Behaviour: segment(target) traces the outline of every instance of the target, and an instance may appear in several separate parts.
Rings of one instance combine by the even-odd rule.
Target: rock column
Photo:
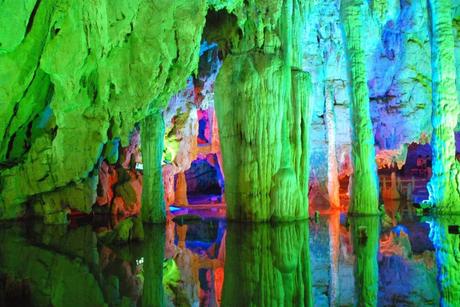
[[[162,171],[162,163],[164,131],[164,125],[163,116],[161,111],[157,111],[146,117],[142,123],[141,132],[142,152],[144,168],[143,173],[144,175],[142,197],[142,218],[144,222],[163,223],[166,219],[164,193]]]
[[[225,60],[216,82],[216,111],[218,119],[226,184],[227,215],[229,219],[253,221],[284,220],[308,218],[308,138],[310,115],[308,100],[310,85],[309,75],[301,69],[300,43],[305,7],[305,1],[294,0],[272,1],[269,5],[262,1],[256,1],[254,5],[266,14],[252,17],[251,8],[237,15],[245,20],[243,35],[240,42]]]
[[[460,213],[460,166],[455,157],[456,151],[454,129],[456,128],[459,108],[456,87],[456,72],[454,52],[454,39],[452,25],[452,2],[448,0],[430,0],[429,4],[431,12],[431,35],[432,63],[432,121],[433,131],[432,135],[433,169],[432,176],[428,186],[430,196],[425,205],[435,207],[439,213]]]
[[[430,221],[430,238],[432,241],[435,248],[438,271],[438,283],[441,294],[440,306],[457,306],[460,301],[460,236],[459,232],[460,220],[459,216],[453,217],[437,217]]]
[[[377,172],[375,157],[374,138],[370,113],[369,91],[367,84],[367,80],[366,57],[365,53],[366,25],[365,11],[367,4],[365,0],[344,0],[341,4],[341,18],[344,29],[346,49],[348,57],[348,63],[350,83],[350,100],[352,135],[352,160],[354,172],[352,176],[351,199],[349,213],[357,215],[369,215],[378,213],[378,202],[379,194]]]

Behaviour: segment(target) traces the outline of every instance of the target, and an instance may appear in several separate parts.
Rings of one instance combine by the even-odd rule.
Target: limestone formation
[[[237,18],[242,24],[243,35],[238,40],[232,37],[230,54],[226,57],[216,82],[216,106],[222,150],[226,185],[227,216],[231,219],[252,221],[289,220],[306,218],[308,214],[308,135],[310,118],[309,100],[309,75],[301,69],[300,42],[307,5],[307,1],[287,0],[269,3],[258,1],[249,5],[256,6],[265,14],[256,15],[254,10],[235,11]]]
[[[458,216],[448,217],[447,216],[433,218],[429,221],[430,225],[430,238],[433,242],[436,252],[436,260],[438,271],[438,284],[441,294],[440,306],[456,306],[460,300],[460,260],[459,256],[460,252],[460,241],[459,230],[460,220]]]
[[[2,137],[0,152],[1,171],[0,219],[9,219],[21,216],[26,210],[25,203],[32,197],[59,189],[73,189],[74,185],[85,182],[97,165],[105,144],[119,138],[123,147],[127,145],[128,137],[134,126],[154,110],[165,107],[170,97],[185,85],[185,81],[197,66],[201,35],[205,20],[207,5],[205,0],[183,1],[158,1],[76,2],[43,0],[45,1],[27,1],[27,5],[21,7],[17,1],[1,2],[0,7],[0,19],[3,31],[0,35],[0,100],[2,104],[0,115],[0,133]],[[57,195],[54,201],[63,210],[70,205],[59,200]],[[86,203],[84,207],[72,203],[72,208],[89,213]],[[7,23],[11,16],[15,16],[13,25]]]
[[[432,104],[432,120],[433,132],[432,136],[433,164],[433,175],[428,185],[430,197],[425,206],[431,205],[440,213],[460,213],[460,164],[456,159],[456,148],[454,131],[458,124],[459,106],[458,97],[456,89],[456,72],[454,52],[454,38],[452,28],[452,0],[430,0],[429,4],[431,20],[432,71],[432,85],[433,89]]]
[[[144,171],[144,179],[142,199],[142,219],[147,222],[165,222],[166,217],[163,184],[162,169],[161,167],[162,163],[163,149],[164,127],[163,117],[162,112],[158,111],[144,119],[142,127],[142,136]]]
[[[378,213],[378,196],[379,190],[375,158],[374,139],[370,115],[369,98],[369,91],[367,85],[367,73],[365,51],[366,12],[367,2],[360,0],[346,0],[341,2],[341,11],[347,50],[350,81],[350,99],[351,103],[350,110],[351,114],[352,136],[352,155],[353,167],[350,214],[366,215]]]

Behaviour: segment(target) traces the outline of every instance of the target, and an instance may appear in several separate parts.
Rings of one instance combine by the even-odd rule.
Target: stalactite
[[[155,108],[164,108],[169,98],[183,86],[186,80],[197,67],[201,36],[207,10],[207,0],[169,0],[141,1],[125,0],[106,2],[42,0],[38,1],[27,1],[28,5],[2,1],[0,5],[0,65],[2,72],[0,76],[0,99],[2,103],[0,110],[0,165],[0,219],[10,219],[19,217],[24,214],[27,201],[44,193],[65,189],[72,189],[91,175],[97,165],[104,144],[119,138],[125,147],[133,127],[145,117],[148,105],[153,102]],[[10,158],[9,148],[16,135],[27,138],[27,144]],[[81,207],[78,202],[60,202],[62,212],[70,208],[89,213],[86,205]],[[50,111],[50,115],[39,125],[36,120],[37,116]],[[24,127],[33,127],[34,133],[29,137]],[[37,3],[32,15],[32,2]]]
[[[336,151],[336,129],[334,107],[334,95],[332,85],[325,83],[325,123],[327,131],[328,151],[328,181],[327,185],[330,207],[333,208],[338,208],[340,207],[338,170],[338,167]]]
[[[141,212],[143,221],[147,222],[160,223],[164,222],[166,218],[162,170],[163,141],[164,137],[164,124],[162,112],[157,111],[146,117],[142,123],[141,132],[142,153],[144,166],[144,175],[142,197],[142,207]]]
[[[229,224],[226,239],[226,257],[222,304],[224,306],[313,306],[310,269],[308,223],[284,224],[273,226],[269,224]],[[244,287],[237,286],[244,284]]]
[[[344,0],[341,4],[341,16],[344,29],[350,81],[350,91],[352,131],[352,155],[353,169],[351,199],[349,213],[359,215],[378,214],[378,182],[376,170],[374,139],[370,115],[369,98],[369,91],[367,85],[367,75],[365,49],[366,29],[365,10],[367,3],[363,0]]]
[[[350,217],[351,231],[353,246],[353,252],[355,256],[354,272],[355,282],[355,293],[358,306],[377,306],[378,282],[378,266],[377,259],[379,244],[379,234],[380,230],[379,223],[379,217]]]
[[[448,0],[430,0],[431,26],[432,68],[432,123],[433,129],[432,138],[433,164],[431,180],[428,185],[429,199],[423,206],[433,206],[438,213],[445,213],[460,212],[460,163],[455,159],[456,149],[454,131],[457,125],[459,110],[456,86],[456,72],[454,52],[454,39],[452,25],[452,2]]]
[[[301,70],[300,41],[302,27],[304,23],[305,1],[274,1],[269,4],[256,1],[258,7],[266,7],[264,20],[258,21],[257,27],[268,27],[265,31],[254,32],[253,19],[245,15],[247,29],[238,48],[225,59],[216,82],[216,109],[220,131],[226,186],[227,215],[230,219],[260,221],[305,219],[308,215],[308,137],[310,118],[308,99],[310,88],[310,76]],[[258,44],[258,48],[254,50],[254,44]]]
[[[460,218],[459,216],[453,216],[449,217],[435,217],[430,222],[430,239],[432,240],[436,253],[436,259],[438,270],[438,283],[441,294],[440,306],[452,307],[457,306],[460,301],[460,236],[459,232]]]

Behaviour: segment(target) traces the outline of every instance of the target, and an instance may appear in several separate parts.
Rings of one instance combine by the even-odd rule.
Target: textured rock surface
[[[166,219],[162,172],[161,164],[162,164],[163,149],[164,127],[163,116],[161,112],[158,111],[145,118],[142,124],[142,139],[143,151],[144,173],[144,181],[142,197],[142,217],[145,222],[164,222]]]
[[[106,0],[95,3],[41,0],[29,2],[19,9],[15,1],[7,1],[0,4],[0,18],[2,25],[13,15],[16,26],[5,26],[0,38],[0,101],[2,101],[0,131],[2,138],[0,153],[1,172],[0,217],[4,219],[17,217],[25,211],[24,204],[30,197],[58,189],[72,189],[72,184],[84,182],[94,168],[105,143],[119,137],[123,146],[127,145],[129,135],[135,124],[145,117],[148,111],[165,107],[170,96],[184,86],[186,79],[197,66],[201,34],[205,22],[206,4],[205,0],[187,1],[120,1],[109,4]],[[88,208],[72,202],[71,207],[88,212]],[[11,15],[12,9],[20,13]]]
[[[218,49],[215,44],[209,45],[205,42],[201,44],[200,59],[197,75],[189,78],[185,89],[173,96],[163,114],[166,127],[165,141],[166,151],[163,158],[163,177],[165,189],[166,204],[188,205],[187,192],[187,183],[183,174],[190,169],[192,162],[199,158],[204,158],[209,154],[216,154],[220,163],[215,167],[220,169],[222,163],[219,137],[214,108],[214,84],[222,62],[218,57]],[[200,138],[200,114],[207,116],[208,120],[204,122],[206,126],[203,131],[205,140]]]
[[[448,230],[453,225],[460,225],[460,220],[457,215],[452,217],[445,217],[433,218],[430,222],[430,238],[432,241],[436,251],[436,260],[438,271],[438,283],[441,295],[441,306],[455,306],[460,300],[460,239],[459,234]]]
[[[428,189],[430,196],[429,203],[433,205],[438,212],[449,213],[460,213],[460,164],[456,159],[456,150],[454,129],[456,128],[460,109],[455,85],[456,81],[456,73],[454,47],[454,36],[452,28],[451,0],[433,0],[429,1],[431,21],[432,71],[432,122],[433,130],[432,139],[433,161],[433,174],[428,185]]]
[[[379,1],[379,6],[368,11],[366,27],[366,46],[365,50],[371,113],[376,147],[377,161],[379,167],[390,166],[395,160],[400,168],[405,162],[408,145],[414,142],[424,144],[430,141],[431,129],[431,52],[427,1]],[[309,15],[303,43],[305,52],[302,66],[312,74],[313,92],[313,116],[311,138],[311,161],[313,181],[325,187],[328,176],[328,165],[323,163],[323,159],[328,153],[328,136],[326,128],[326,104],[330,98],[334,103],[333,111],[336,121],[336,157],[338,161],[339,177],[350,174],[349,161],[351,142],[349,108],[350,103],[347,93],[349,87],[339,13],[338,2],[331,0],[314,1]],[[459,55],[458,23],[459,1],[452,1],[456,60]],[[458,72],[460,65],[455,65]]]
[[[367,72],[365,52],[365,33],[368,22],[366,21],[367,5],[366,1],[356,0],[346,0],[341,3],[341,14],[346,40],[346,49],[349,60],[348,64],[350,79],[350,94],[351,104],[350,108],[352,132],[352,159],[353,171],[351,190],[351,202],[349,213],[354,214],[376,214],[378,211],[378,196],[379,190],[375,157],[374,139],[369,107],[369,93],[367,85]]]
[[[0,5],[0,58],[0,219],[12,219],[29,212],[45,217],[48,223],[64,223],[69,209],[89,213],[95,201],[99,169],[102,160],[111,165],[120,161],[126,169],[130,160],[129,140],[134,128],[149,114],[157,114],[164,110],[167,154],[162,159],[170,162],[163,166],[167,205],[175,202],[174,176],[188,169],[192,161],[201,154],[217,153],[219,165],[223,164],[218,148],[219,138],[213,137],[211,145],[201,148],[196,143],[199,126],[198,110],[212,109],[215,68],[206,70],[212,76],[203,78],[199,56],[215,42],[226,62],[221,79],[221,101],[234,117],[221,119],[237,123],[222,123],[221,130],[228,148],[236,148],[228,138],[237,138],[238,152],[249,165],[242,165],[238,176],[229,175],[229,203],[240,203],[232,194],[244,195],[249,184],[261,189],[261,204],[260,219],[289,219],[291,215],[306,214],[306,204],[296,205],[297,199],[306,199],[308,158],[305,152],[306,143],[311,142],[312,181],[322,187],[328,182],[331,203],[337,205],[337,175],[342,178],[351,174],[350,157],[352,143],[349,90],[351,84],[347,70],[347,61],[338,0],[282,1],[202,0],[182,1],[99,1],[95,3],[42,0],[8,1]],[[378,166],[404,165],[408,144],[431,142],[431,98],[440,106],[446,102],[452,112],[440,121],[448,126],[449,133],[436,131],[433,144],[442,139],[437,155],[449,156],[442,167],[435,167],[433,186],[447,186],[457,180],[458,172],[453,161],[452,132],[455,128],[457,114],[454,82],[460,89],[460,78],[454,81],[453,74],[460,71],[460,0],[434,1],[430,7],[426,1],[354,1],[363,5],[362,20],[366,30],[364,51],[359,62],[366,68],[367,77],[361,80],[363,90],[367,86],[370,108]],[[161,160],[158,154],[153,161],[146,160],[146,172],[157,175],[147,177],[146,204],[163,216],[161,181],[158,177]],[[161,152],[161,134],[144,134],[144,147]],[[116,207],[129,214],[135,213],[131,203],[118,199]],[[309,127],[309,113],[313,113],[311,141],[299,123]],[[184,120],[174,132],[172,120],[185,114]],[[227,169],[235,170],[239,162],[227,157]],[[260,213],[237,213],[231,209],[230,215],[252,217]],[[439,88],[448,84],[448,96],[437,94]],[[98,202],[114,201],[108,191]],[[430,24],[434,34],[433,57],[430,44]],[[251,150],[255,142],[266,147],[259,152]],[[312,92],[307,104],[279,103],[305,100]],[[312,86],[308,87],[304,70],[311,74]],[[454,200],[457,192],[438,192]],[[432,60],[444,69],[431,71]],[[140,178],[132,181],[138,195]],[[295,184],[303,195],[289,191]],[[308,106],[298,118],[298,106]],[[432,193],[432,202],[441,203],[440,198]],[[213,135],[217,135],[216,121],[212,120]],[[203,27],[210,46],[202,40]],[[155,130],[161,126],[159,122],[150,126]],[[257,115],[263,120],[246,120]],[[432,74],[436,92],[432,92]],[[140,202],[138,197],[134,207],[138,209]],[[293,200],[285,206],[285,198]],[[99,178],[106,185],[108,178]],[[271,132],[261,132],[266,126]],[[440,78],[445,84],[436,85]]]
[[[288,0],[270,3],[259,1],[248,5],[248,10],[236,11],[237,21],[241,22],[242,36],[228,39],[231,45],[230,53],[225,60],[216,82],[216,113],[218,118],[226,184],[227,216],[231,219],[257,221],[302,219],[308,216],[308,156],[307,152],[309,119],[309,75],[301,70],[300,42],[307,5],[306,1],[292,1]],[[265,13],[255,15],[254,6]],[[287,196],[291,203],[283,202]]]

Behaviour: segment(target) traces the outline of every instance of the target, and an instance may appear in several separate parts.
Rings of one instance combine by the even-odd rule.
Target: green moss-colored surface
[[[143,153],[144,171],[144,175],[142,199],[142,219],[146,222],[165,222],[166,217],[162,171],[163,143],[165,127],[164,126],[163,116],[161,112],[157,111],[145,119],[142,124],[141,133]]]
[[[170,96],[181,88],[198,63],[198,54],[202,29],[204,25],[207,4],[205,0],[181,1],[91,1],[43,0],[38,1],[3,1],[0,5],[0,24],[4,30],[0,34],[0,119],[0,134],[2,138],[0,150],[0,182],[0,219],[16,218],[24,212],[24,203],[31,197],[84,181],[96,165],[104,144],[118,138],[123,146],[127,144],[129,135],[135,124],[140,121],[152,110],[164,107]],[[45,130],[35,120],[46,108],[52,111],[53,129]],[[44,131],[42,135],[33,138],[28,132],[30,125],[33,131]]]
[[[238,43],[232,42],[232,49],[224,62],[216,82],[216,110],[222,147],[224,170],[226,181],[227,216],[231,219],[257,221],[302,219],[308,217],[308,138],[310,117],[308,96],[310,92],[309,75],[301,70],[300,40],[304,22],[303,18],[306,10],[306,1],[286,1],[262,2],[256,1],[236,10],[237,22],[243,33]]]
[[[375,157],[374,138],[370,113],[369,94],[365,51],[366,45],[366,9],[367,3],[363,0],[344,0],[341,4],[341,17],[344,28],[344,32],[346,44],[346,49],[348,57],[348,66],[350,81],[350,104],[352,135],[352,156],[353,170],[349,213],[361,215],[378,214],[378,210],[379,190]]]

